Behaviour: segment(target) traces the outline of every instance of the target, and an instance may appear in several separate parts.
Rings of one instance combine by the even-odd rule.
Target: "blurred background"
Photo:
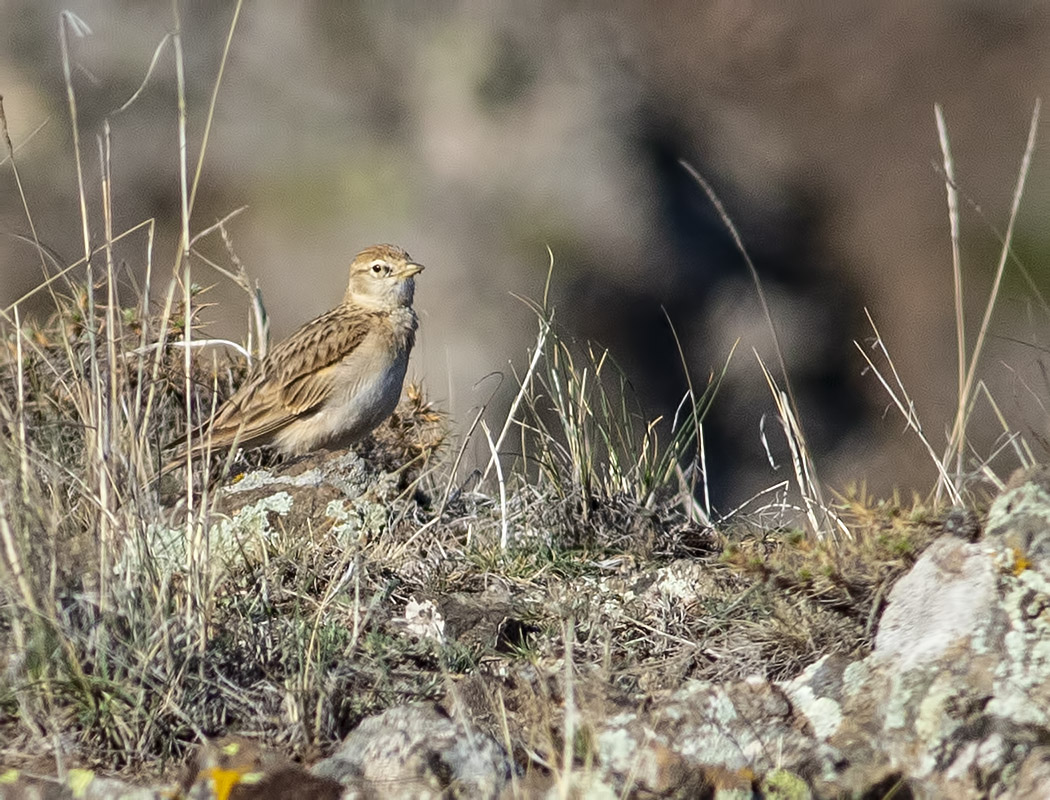
[[[423,327],[410,370],[462,430],[495,389],[494,370],[507,374],[491,416],[513,396],[509,361],[524,369],[536,318],[514,295],[541,298],[551,249],[555,259],[551,299],[568,334],[607,346],[630,377],[647,415],[672,414],[687,386],[665,311],[676,328],[695,382],[702,384],[741,341],[706,429],[713,498],[722,509],[791,474],[753,348],[772,367],[772,345],[746,268],[709,201],[678,162],[687,159],[719,192],[764,281],[821,477],[834,488],[865,480],[876,493],[933,486],[934,469],[856,350],[872,337],[863,309],[870,309],[935,449],[941,450],[954,412],[957,378],[949,229],[933,105],[943,105],[960,181],[968,336],[972,343],[992,280],[1034,102],[1050,85],[1050,3],[1019,0],[888,0],[786,5],[768,0],[664,0],[649,3],[549,0],[370,0],[284,3],[256,0],[243,6],[221,85],[193,216],[194,232],[247,204],[228,227],[235,251],[263,291],[275,342],[340,299],[353,253],[370,242],[397,242],[427,266],[416,293]],[[103,241],[97,136],[109,119],[117,233],[151,217],[159,225],[153,268],[165,280],[174,262],[180,218],[175,58],[167,45],[137,101],[117,111],[138,90],[173,19],[171,4],[107,0],[4,0],[0,5],[0,89],[30,210],[41,239],[70,263],[82,254],[75,164],[59,41],[60,11],[69,9],[92,29],[70,40],[93,241]],[[1045,440],[1047,314],[1041,296],[1010,266],[981,374],[1016,429],[1038,445]],[[192,171],[235,3],[195,0],[181,3]],[[1049,161],[1037,147],[1017,227],[1014,248],[1040,291],[1047,288]],[[40,282],[40,259],[29,245],[5,235],[0,250],[0,304],[9,304]],[[210,333],[241,337],[247,316],[245,294],[200,262],[194,280],[214,286]],[[9,162],[0,167],[0,233],[30,233]],[[974,459],[989,457],[1002,442],[992,414],[983,406],[973,433]],[[117,253],[135,272],[145,270],[145,234],[135,234]],[[780,469],[771,469],[761,443],[763,414]],[[200,248],[229,267],[221,241],[211,236]]]

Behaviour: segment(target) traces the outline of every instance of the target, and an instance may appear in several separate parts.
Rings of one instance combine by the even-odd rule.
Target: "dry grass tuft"
[[[167,505],[152,478],[161,461],[159,446],[186,428],[182,353],[170,344],[187,317],[180,308],[153,310],[143,297],[133,307],[114,310],[87,301],[88,288],[70,283],[49,320],[31,327],[0,326],[4,344],[0,366],[0,527],[3,531],[0,648],[5,667],[0,686],[10,752],[51,752],[53,742],[67,742],[55,758],[101,763],[112,769],[176,759],[198,738],[234,727],[267,732],[268,737],[301,748],[336,738],[368,711],[384,708],[394,697],[431,695],[408,679],[390,684],[391,664],[419,658],[441,661],[430,647],[382,646],[361,629],[359,576],[355,601],[335,600],[347,586],[346,538],[314,535],[302,527],[276,528],[261,542],[251,540],[257,531],[241,531],[231,551],[225,544],[228,498],[220,491]],[[397,413],[364,450],[374,465],[363,468],[368,481],[386,488],[372,489],[371,518],[357,521],[364,532],[387,529],[399,496],[419,481],[445,436],[444,417],[429,405],[418,387],[411,387]],[[194,359],[189,404],[198,420],[226,395],[245,370],[242,362],[219,357]],[[118,409],[108,452],[98,454],[93,419],[108,405]],[[102,480],[113,490],[107,506],[97,488]],[[386,577],[367,592],[384,598]],[[343,666],[358,645],[353,670]]]

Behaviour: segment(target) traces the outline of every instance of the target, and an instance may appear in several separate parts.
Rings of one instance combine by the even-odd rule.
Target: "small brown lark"
[[[307,323],[276,347],[253,369],[246,381],[200,430],[191,450],[197,455],[211,448],[250,447],[269,444],[285,455],[300,455],[320,446],[346,446],[368,434],[393,412],[399,400],[419,321],[413,308],[414,276],[424,269],[402,249],[391,245],[375,245],[360,252],[351,263],[348,288],[341,305]],[[184,445],[181,454],[164,467],[164,473],[186,461]]]

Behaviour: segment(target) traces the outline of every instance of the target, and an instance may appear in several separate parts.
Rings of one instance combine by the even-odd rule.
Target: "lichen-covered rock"
[[[796,708],[825,743],[842,753],[844,768],[826,779],[826,790],[863,791],[875,779],[894,775],[925,796],[965,798],[1013,793],[1019,767],[1036,746],[1050,740],[1050,615],[1039,599],[1048,597],[1047,563],[1016,575],[1000,568],[995,548],[944,537],[931,546],[891,593],[872,655],[860,662],[831,665],[821,661],[784,686]]]
[[[383,530],[388,522],[390,500],[398,494],[397,477],[377,470],[352,451],[322,451],[278,469],[259,469],[249,472],[228,484],[212,489],[218,493],[216,508],[207,525],[207,549],[209,561],[232,570],[248,561],[262,560],[265,546],[283,531],[310,532],[315,536],[332,535],[342,547]],[[145,563],[167,575],[185,569],[193,543],[184,525],[158,520],[147,525],[145,537],[131,539],[122,554],[117,573],[141,570]]]
[[[301,459],[280,470],[257,470],[246,475],[241,480],[222,488],[220,510],[243,527],[253,520],[258,531],[272,530],[277,525],[277,519],[260,517],[274,511],[281,519],[281,524],[291,530],[329,530],[345,544],[381,530],[387,523],[389,501],[397,494],[397,482],[395,476],[372,469],[354,451],[323,452]],[[283,498],[281,508],[274,508],[275,498]]]
[[[455,798],[497,798],[510,780],[513,765],[502,746],[489,736],[450,717],[432,705],[409,704],[394,707],[379,715],[366,719],[346,737],[336,753],[313,767],[313,774],[318,777],[337,780],[347,787],[346,797],[412,798],[417,800]]]
[[[1035,559],[1050,559],[1050,467],[1041,466],[1026,470],[1016,471],[989,510],[986,528],[986,538],[990,541],[999,542],[1015,551],[1016,556],[1027,561]]]
[[[670,793],[686,781],[700,781],[721,796],[754,788],[762,797],[803,785],[817,797],[855,796],[904,786],[919,797],[1050,797],[1050,590],[1050,552],[1044,554],[1042,542],[1050,542],[1050,472],[1041,470],[1007,490],[992,507],[985,539],[976,543],[949,534],[935,541],[891,590],[872,653],[861,661],[832,656],[820,659],[791,681],[773,682],[757,679],[728,684],[690,681],[643,710],[627,710],[602,718],[582,712],[580,717],[596,721],[594,733],[601,773],[614,785],[637,787],[657,794]],[[775,784],[768,778],[779,770]]]
[[[63,779],[40,777],[24,774],[16,770],[0,771],[0,800],[161,800],[171,795],[159,789],[140,788],[119,780],[97,775],[93,771],[84,769],[70,769]]]

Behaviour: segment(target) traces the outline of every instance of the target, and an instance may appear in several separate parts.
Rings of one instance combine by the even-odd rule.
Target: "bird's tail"
[[[236,452],[239,442],[239,434],[233,438],[233,442],[221,442],[214,438],[206,426],[202,426],[189,436],[192,446],[187,447],[186,436],[170,442],[161,449],[165,451],[171,450],[175,451],[155,475],[153,480],[158,480],[173,471],[181,467],[186,467],[192,464],[194,460],[201,459],[214,464],[214,455],[221,455],[225,458]]]

